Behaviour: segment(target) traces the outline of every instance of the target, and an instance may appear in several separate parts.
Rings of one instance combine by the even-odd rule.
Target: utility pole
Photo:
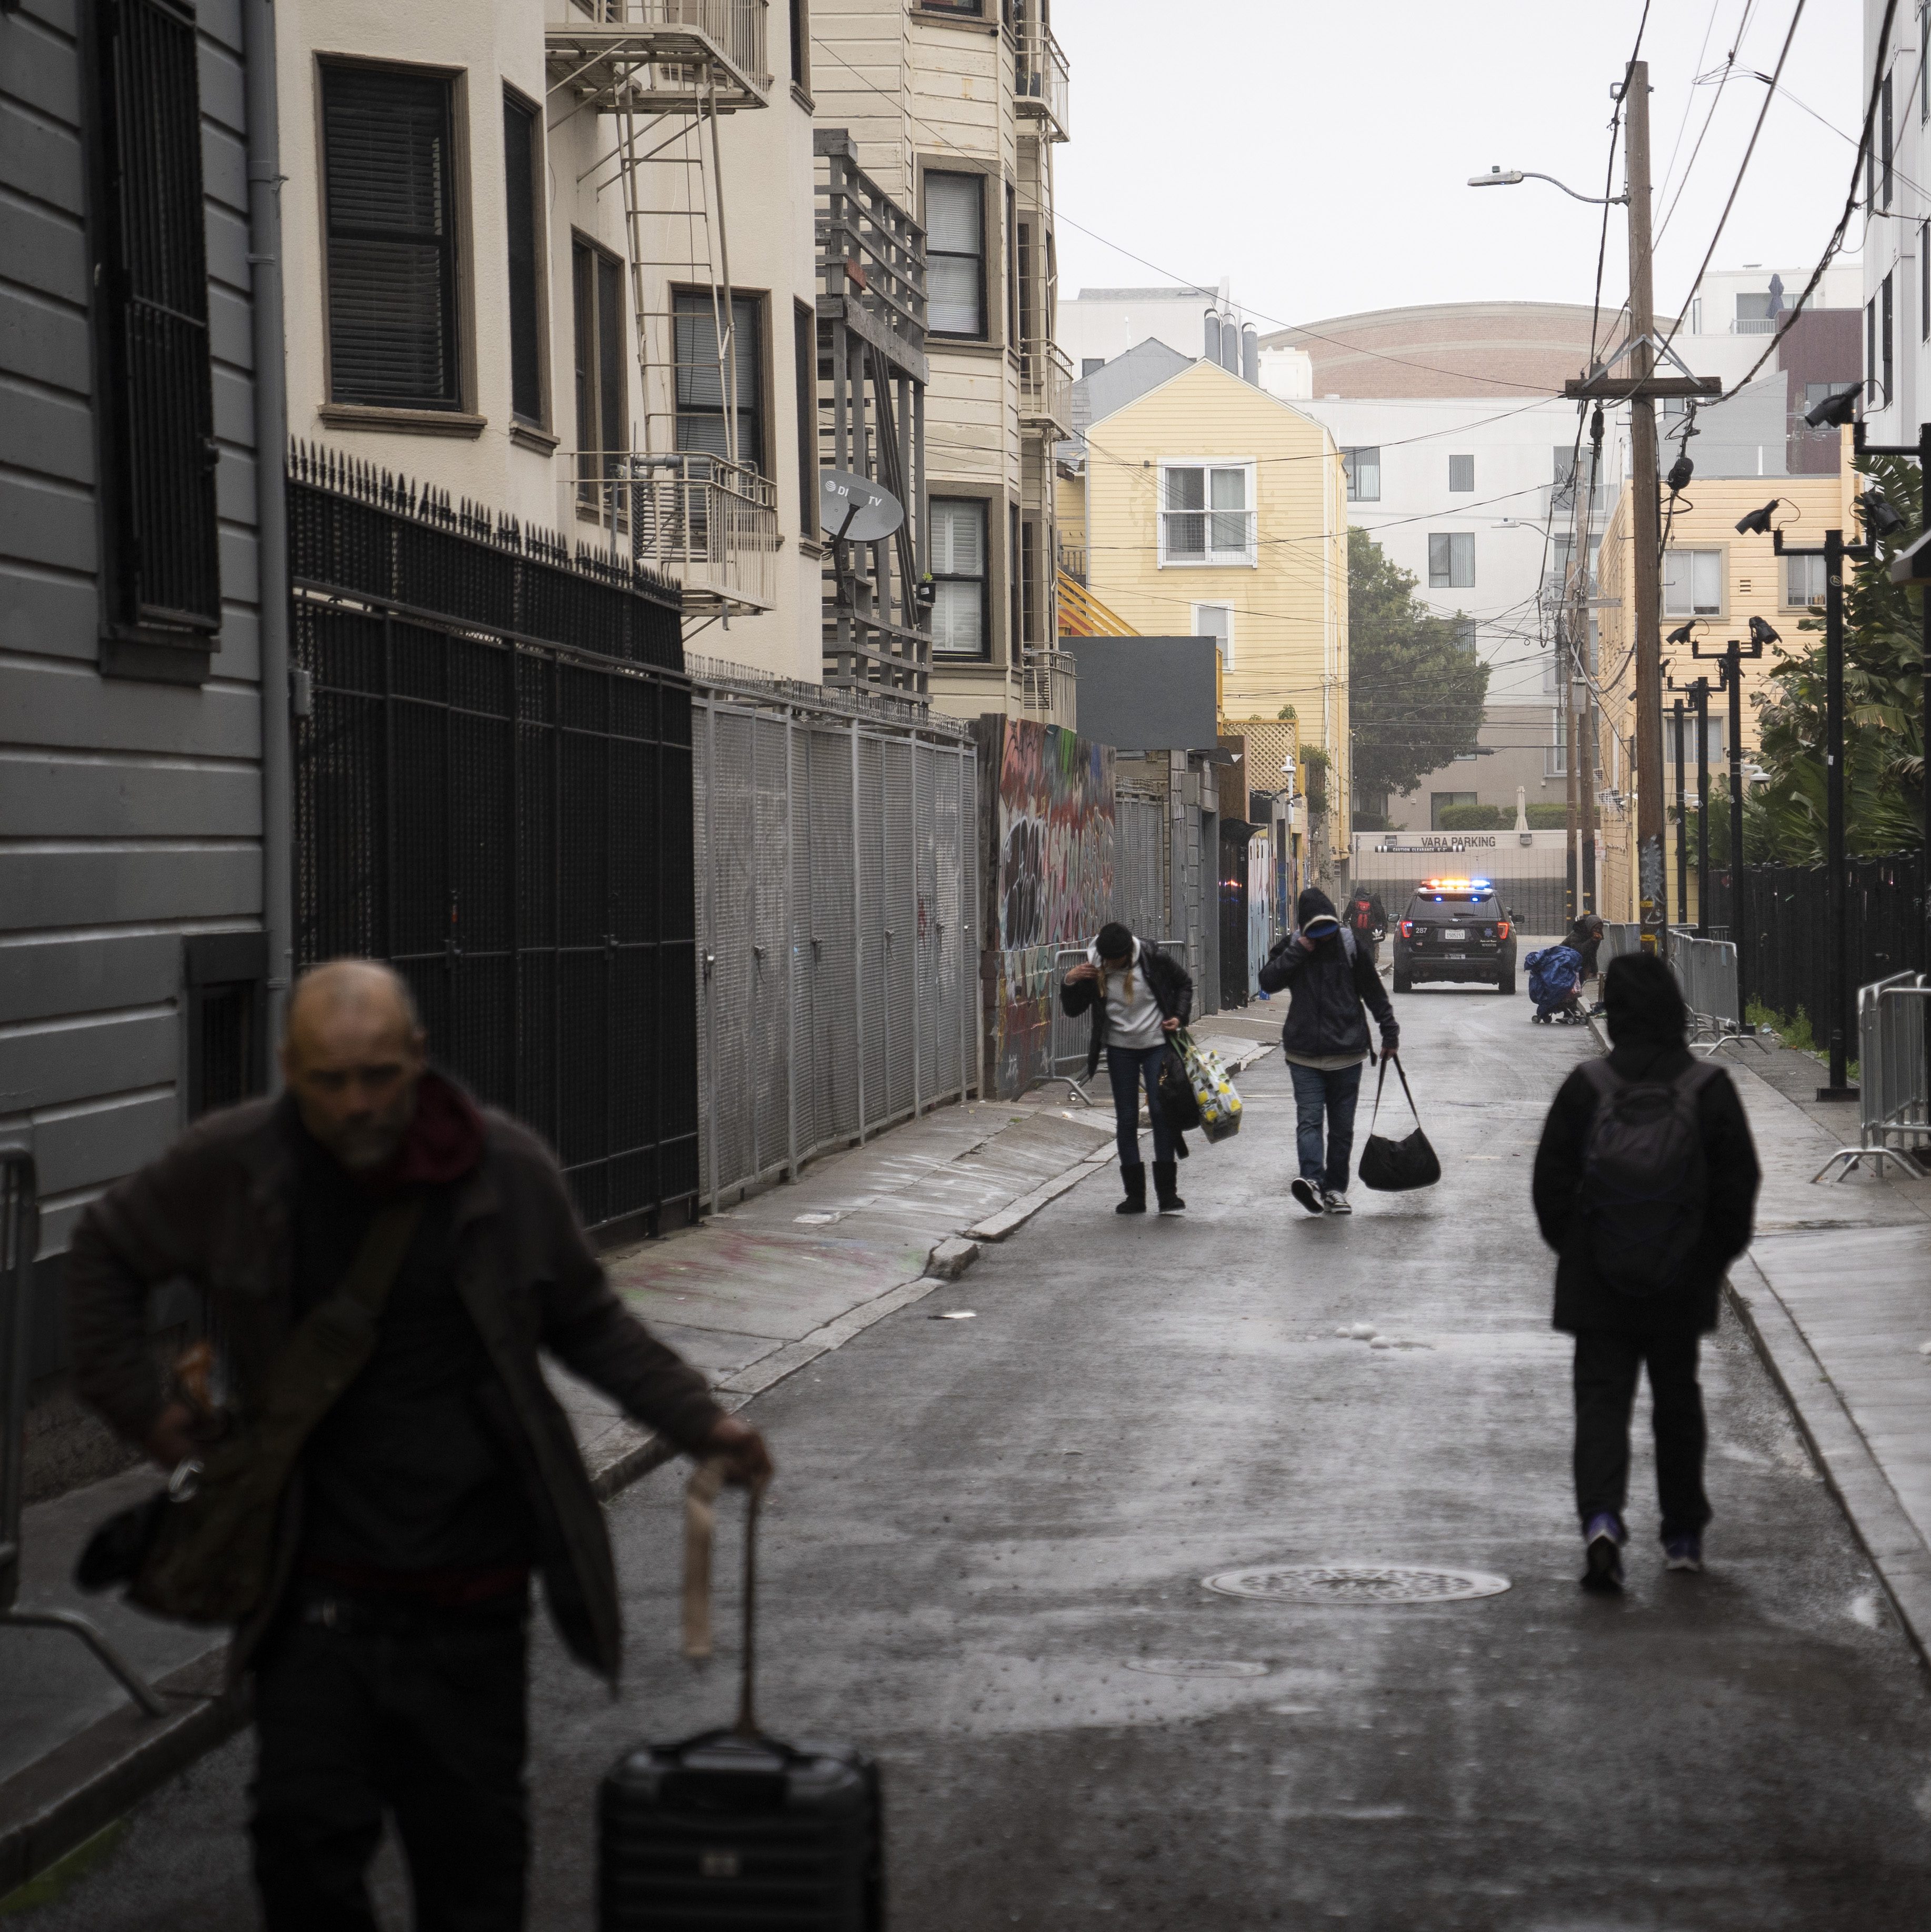
[[[1715,400],[1723,386],[1717,379],[1657,376],[1651,262],[1649,88],[1647,62],[1630,62],[1620,92],[1625,119],[1626,188],[1629,212],[1630,334],[1625,349],[1565,388],[1565,396],[1575,400],[1626,399],[1631,405],[1635,680],[1634,759],[1638,843],[1637,897],[1643,949],[1654,952],[1661,944],[1661,909],[1665,895],[1660,586],[1660,519],[1655,400],[1660,397]],[[1625,354],[1630,362],[1630,376],[1615,378],[1608,371]]]
[[[1579,731],[1581,760],[1579,790],[1582,844],[1581,884],[1584,909],[1600,913],[1596,850],[1597,718],[1594,679],[1597,667],[1594,662],[1588,598],[1591,583],[1591,540],[1600,487],[1604,434],[1603,412],[1600,401],[1594,407],[1590,425],[1591,460],[1587,491],[1580,500],[1577,548],[1579,562],[1577,676],[1583,699]]]
[[[1572,926],[1582,910],[1579,795],[1579,733],[1576,710],[1573,614],[1570,614],[1567,622],[1558,622],[1559,674],[1564,699],[1567,788],[1566,837],[1568,915]]]

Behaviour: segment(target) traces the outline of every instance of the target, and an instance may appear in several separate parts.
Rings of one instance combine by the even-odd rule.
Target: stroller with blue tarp
[[[1532,1017],[1538,1023],[1585,1024],[1580,999],[1582,958],[1577,950],[1564,944],[1530,953],[1523,962],[1529,976],[1529,991],[1536,1010]]]

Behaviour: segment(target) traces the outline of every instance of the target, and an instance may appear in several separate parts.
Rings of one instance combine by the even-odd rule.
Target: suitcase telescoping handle
[[[683,1648],[686,1658],[701,1660],[712,1654],[712,1579],[716,1500],[724,1485],[724,1464],[714,1458],[700,1463],[692,1472],[686,1489],[684,1581],[682,1598]],[[756,1552],[757,1520],[763,1486],[760,1482],[748,1490],[744,1552],[743,1634],[739,1706],[735,1729],[739,1736],[757,1736],[754,1708]]]

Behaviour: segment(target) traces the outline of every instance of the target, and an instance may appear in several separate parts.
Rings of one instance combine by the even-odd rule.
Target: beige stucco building
[[[1292,706],[1301,746],[1319,747],[1331,760],[1330,796],[1345,800],[1349,788],[1347,510],[1342,464],[1332,435],[1309,416],[1216,362],[1192,363],[1087,427],[1081,457],[1060,465],[1060,520],[1066,544],[1084,554],[1087,591],[1131,628],[1146,636],[1215,636],[1222,659],[1220,712],[1227,719],[1273,718]],[[1345,858],[1348,832],[1344,812],[1327,814],[1333,857]]]

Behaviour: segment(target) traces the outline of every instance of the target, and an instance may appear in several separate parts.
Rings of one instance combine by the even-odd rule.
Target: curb
[[[1922,1664],[1931,1666],[1931,1552],[1809,1343],[1760,1269],[1746,1254],[1725,1284],[1726,1298],[1786,1402],[1819,1473],[1880,1580],[1902,1627]]]

